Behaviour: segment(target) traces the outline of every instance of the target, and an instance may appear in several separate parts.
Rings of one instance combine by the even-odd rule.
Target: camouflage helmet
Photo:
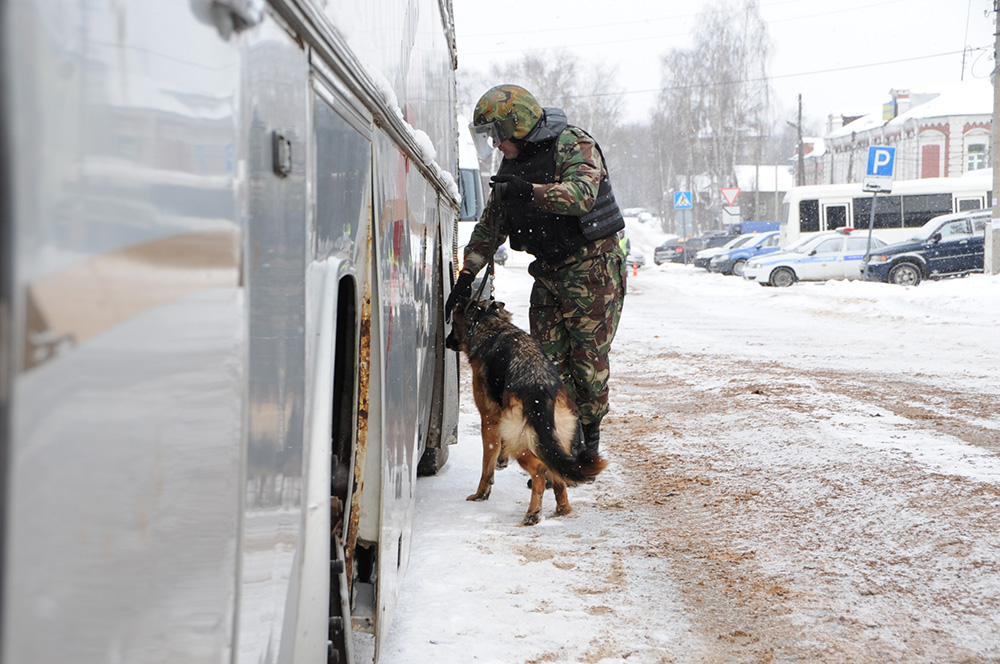
[[[474,110],[471,128],[474,135],[487,136],[493,141],[494,146],[506,140],[525,138],[543,116],[543,109],[532,94],[520,86],[505,84],[490,89],[479,99]]]

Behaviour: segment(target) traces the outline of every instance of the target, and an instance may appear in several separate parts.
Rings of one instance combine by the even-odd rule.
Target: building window
[[[921,168],[921,178],[941,177],[940,169],[941,161],[941,147],[938,145],[922,145]]]
[[[988,155],[986,143],[972,143],[967,146],[966,165],[966,171],[974,171],[984,169],[988,167]]]

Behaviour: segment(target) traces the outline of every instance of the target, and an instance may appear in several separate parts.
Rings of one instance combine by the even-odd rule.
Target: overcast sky
[[[760,0],[761,15],[767,24],[772,44],[769,71],[779,117],[792,118],[796,111],[798,94],[802,93],[805,119],[819,122],[831,113],[863,113],[879,108],[892,88],[934,93],[963,79],[963,51],[965,55],[964,77],[986,78],[991,74],[994,21],[991,0],[843,0],[835,4],[819,0]],[[460,68],[487,72],[491,63],[518,60],[526,52],[564,49],[587,61],[616,63],[625,96],[626,121],[645,121],[660,86],[660,56],[675,48],[689,48],[700,9],[718,0],[507,0],[499,3],[480,0],[453,0]]]

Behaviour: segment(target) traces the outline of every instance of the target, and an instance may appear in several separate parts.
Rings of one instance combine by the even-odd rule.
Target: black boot
[[[600,437],[600,421],[583,425],[583,443],[584,451],[593,455],[597,455],[599,447]]]

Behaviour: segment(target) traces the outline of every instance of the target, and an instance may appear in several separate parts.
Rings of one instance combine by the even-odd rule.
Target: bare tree
[[[542,106],[563,108],[571,124],[581,127],[595,138],[601,146],[612,170],[629,161],[629,156],[617,153],[620,141],[623,98],[616,67],[600,64],[591,64],[565,51],[555,51],[525,55],[514,62],[492,66],[488,75],[478,72],[462,71],[458,78],[458,94],[460,103],[470,117],[475,103],[481,94],[494,85],[505,83],[519,85],[532,92]],[[483,164],[492,171],[497,163]]]
[[[488,73],[462,71],[459,76],[458,93],[460,103],[471,114],[472,108],[479,96],[492,86],[504,83],[519,85],[532,92],[542,106],[562,108],[566,113],[570,123],[582,127],[604,143],[621,125],[623,100],[616,67],[586,62],[564,50],[525,55],[514,62],[493,65]]]
[[[744,160],[748,163],[758,160],[767,133],[769,100],[766,69],[769,46],[766,25],[760,15],[757,0],[721,0],[706,8],[700,15],[692,49],[670,51],[662,61],[663,87],[654,122],[660,141],[670,153],[668,159],[673,185],[686,178],[686,188],[697,192],[696,230],[719,226],[721,204],[719,188],[736,184],[735,165]]]

